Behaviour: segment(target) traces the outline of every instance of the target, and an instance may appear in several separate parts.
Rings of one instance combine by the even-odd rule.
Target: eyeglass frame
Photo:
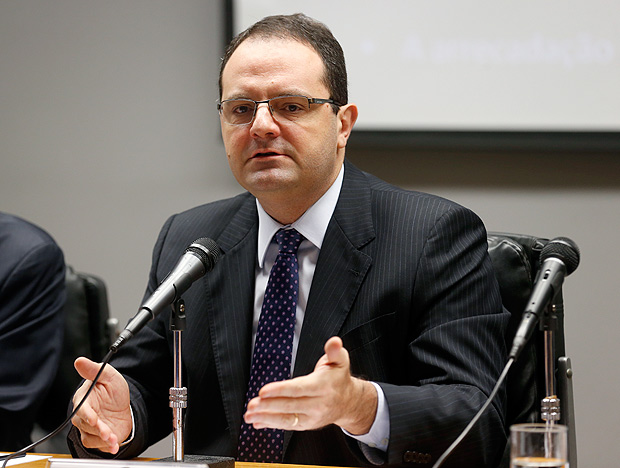
[[[217,108],[219,113],[223,118],[222,110],[222,106],[225,102],[238,101],[247,101],[255,103],[251,119],[246,123],[240,123],[238,124],[230,123],[224,119],[224,121],[227,125],[238,126],[249,125],[254,122],[259,105],[265,103],[267,106],[273,119],[278,122],[271,105],[271,100],[292,97],[304,98],[308,100],[308,105],[315,104],[330,104],[336,107],[342,107],[342,105],[332,99],[320,98],[312,98],[302,95],[281,95],[283,96],[278,96],[265,100],[257,101],[247,98],[236,98],[223,100],[217,102]]]

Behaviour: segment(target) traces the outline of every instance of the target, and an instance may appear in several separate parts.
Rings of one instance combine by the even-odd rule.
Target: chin
[[[246,181],[244,188],[259,198],[261,194],[271,194],[279,192],[289,192],[293,188],[299,185],[296,181],[285,178],[281,176],[277,177],[266,177],[263,176],[259,177],[254,177]]]

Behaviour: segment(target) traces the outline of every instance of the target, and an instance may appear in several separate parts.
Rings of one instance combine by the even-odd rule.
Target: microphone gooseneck
[[[222,254],[220,249],[216,242],[209,238],[200,238],[190,244],[174,268],[151,295],[141,306],[138,312],[128,323],[115,342],[110,348],[114,353],[150,321],[164,309],[172,304],[197,280],[213,269]]]

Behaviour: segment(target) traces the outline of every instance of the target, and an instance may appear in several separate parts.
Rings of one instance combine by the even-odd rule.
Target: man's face
[[[230,125],[221,120],[222,134],[231,170],[239,183],[260,200],[275,203],[298,203],[302,199],[314,203],[329,187],[337,176],[344,158],[344,146],[350,130],[351,125],[342,122],[342,109],[337,116],[329,104],[313,104],[309,113],[301,120],[294,121],[274,120],[266,103],[257,107],[253,122],[246,125]],[[329,91],[322,81],[324,66],[318,54],[311,48],[296,40],[270,39],[249,39],[243,42],[231,56],[223,71],[222,78],[222,100],[244,98],[259,101],[285,95],[301,95],[313,98],[329,98]]]

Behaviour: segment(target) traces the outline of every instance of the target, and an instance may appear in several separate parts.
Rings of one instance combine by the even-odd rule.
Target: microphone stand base
[[[215,456],[196,454],[185,454],[183,462],[175,462],[173,456],[155,460],[168,463],[183,463],[208,466],[210,468],[234,468],[235,464],[234,458],[230,457]]]

